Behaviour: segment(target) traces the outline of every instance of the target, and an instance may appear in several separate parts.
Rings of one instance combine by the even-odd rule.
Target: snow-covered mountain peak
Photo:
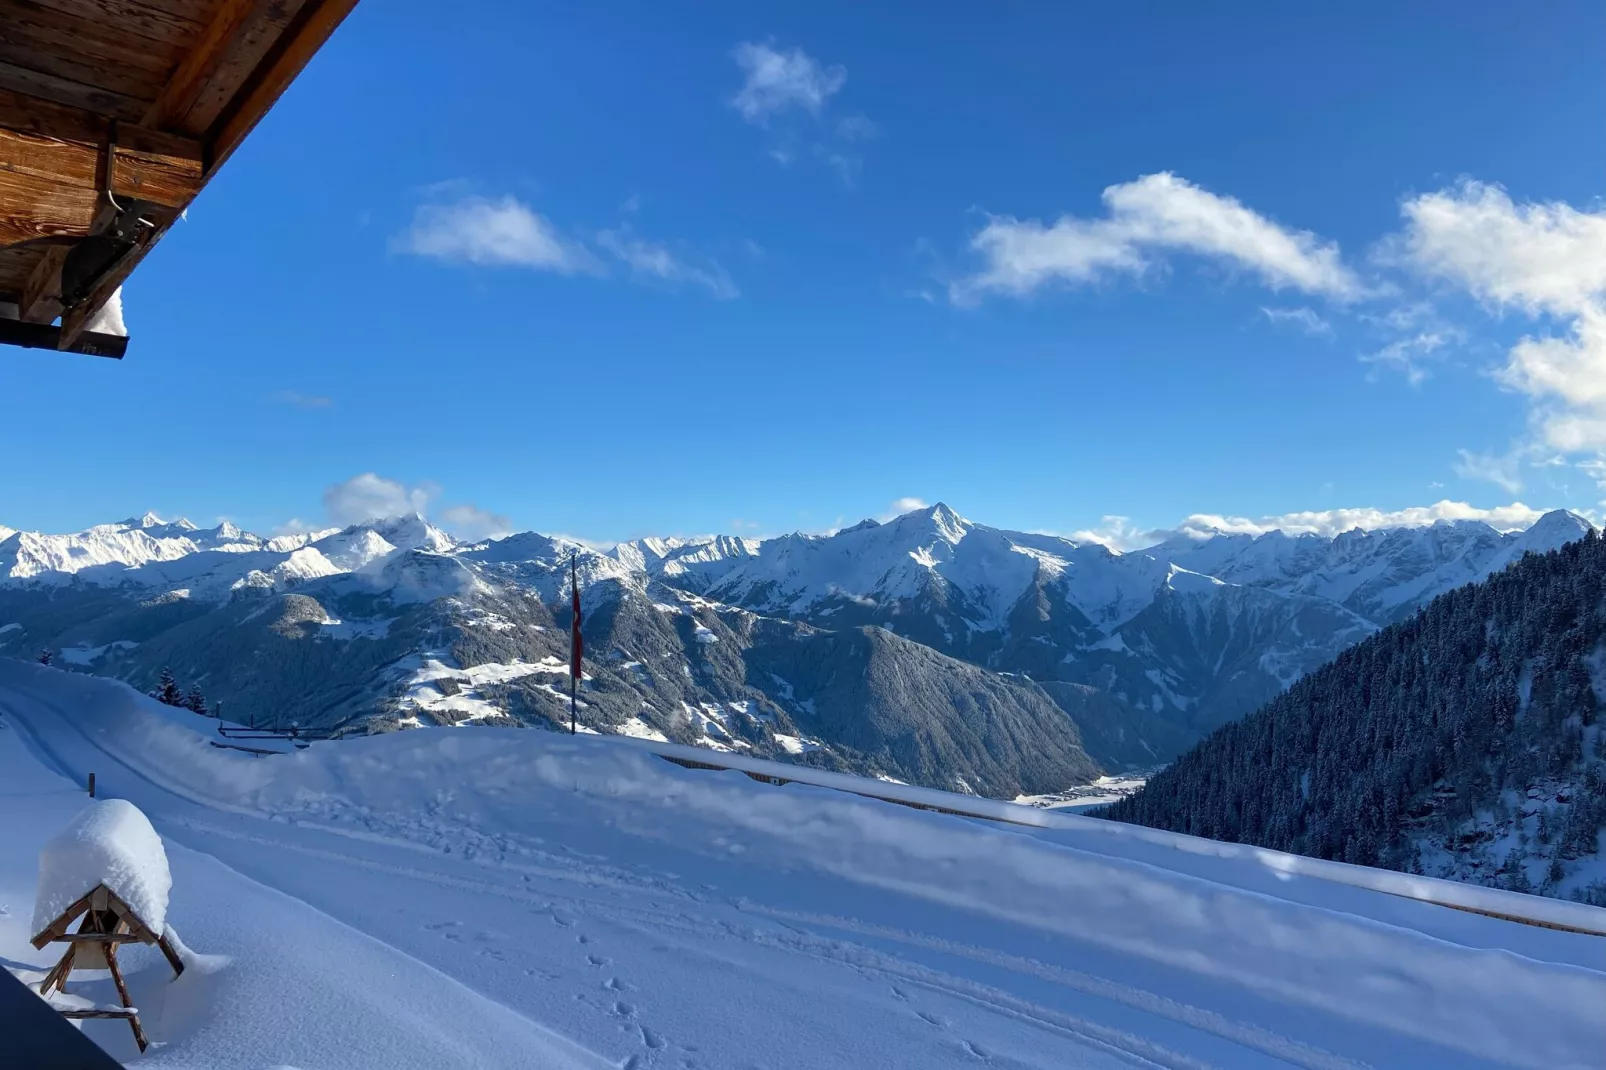
[[[1568,510],[1557,509],[1547,512],[1517,538],[1516,543],[1523,551],[1548,552],[1585,536],[1594,526],[1584,517]]]
[[[181,530],[192,531],[198,527],[186,518],[181,517],[171,521],[165,520],[153,511],[148,511],[140,517],[127,520],[123,522],[123,526],[147,529],[172,527]]]
[[[416,513],[401,516],[371,519],[358,526],[373,530],[393,546],[400,549],[420,549],[442,554],[451,550],[458,544],[447,533],[429,523],[423,516]]]

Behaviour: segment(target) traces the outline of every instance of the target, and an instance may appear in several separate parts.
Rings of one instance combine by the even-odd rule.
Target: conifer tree
[[[202,716],[208,716],[208,707],[202,691],[196,683],[192,685],[183,700],[183,706],[193,712]]]
[[[181,707],[185,705],[183,695],[170,668],[164,666],[161,672],[157,689],[151,693],[154,698],[167,705],[175,707]]]

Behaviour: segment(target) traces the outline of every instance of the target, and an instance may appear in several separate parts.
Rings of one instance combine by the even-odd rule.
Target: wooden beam
[[[169,5],[140,3],[136,0],[36,0],[39,6],[99,24],[115,25],[125,34],[186,48],[201,30],[197,20],[165,10]]]
[[[55,244],[44,249],[31,272],[19,297],[19,318],[26,322],[50,324],[61,314],[61,272],[69,247],[65,244]]]
[[[240,93],[220,115],[208,140],[209,158],[207,171],[209,175],[222,165],[283,93],[356,5],[357,0],[309,0],[301,9],[297,21],[283,36]]]
[[[119,198],[135,198],[171,207],[186,206],[199,191],[202,183],[201,149],[199,143],[119,124],[109,183],[112,194]],[[6,129],[0,116],[0,171],[29,176],[69,187],[98,192],[104,151],[102,145]],[[0,213],[27,206],[0,202]]]
[[[191,47],[143,118],[143,125],[154,127],[164,126],[186,115],[221,62],[227,49],[256,8],[256,0],[223,0],[201,36]]]
[[[61,329],[57,326],[4,319],[0,319],[0,344],[31,348],[60,350]],[[66,351],[114,359],[123,359],[128,342],[126,337],[84,331],[79,333],[72,345],[65,347]],[[67,939],[48,930],[35,938],[37,946],[41,947],[53,941]]]
[[[154,227],[146,230],[142,240],[107,269],[86,296],[75,305],[62,313],[61,332],[57,347],[64,351],[74,350],[88,324],[126,280],[143,258],[169,230],[179,213],[170,209],[158,209],[152,211]]]

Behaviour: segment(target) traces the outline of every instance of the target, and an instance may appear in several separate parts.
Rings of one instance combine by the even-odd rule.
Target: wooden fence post
[[[88,780],[87,784],[88,794],[91,799],[95,798],[95,788],[96,778],[94,772],[88,773]]]

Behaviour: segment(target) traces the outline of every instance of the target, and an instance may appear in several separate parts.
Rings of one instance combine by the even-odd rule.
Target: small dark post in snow
[[[87,785],[88,794],[91,799],[95,798],[95,786],[96,780],[95,773],[91,772],[88,774]]]

